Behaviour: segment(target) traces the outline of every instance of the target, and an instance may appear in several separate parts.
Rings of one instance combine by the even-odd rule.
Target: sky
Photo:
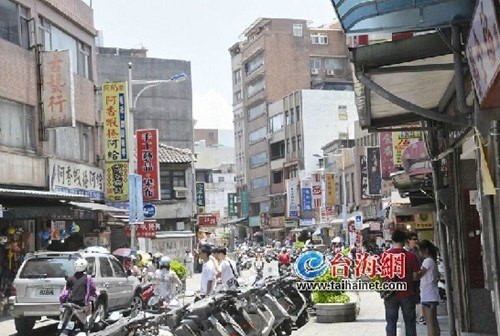
[[[259,17],[303,19],[312,21],[311,25],[316,27],[331,22],[336,15],[330,0],[255,0],[251,1],[233,0],[92,0],[95,28],[103,31],[104,46],[126,48],[148,48],[148,57],[186,60],[191,62],[191,75],[193,94],[193,116],[197,121],[196,128],[209,128],[232,129],[232,100],[231,61],[228,49],[238,41],[241,33]]]

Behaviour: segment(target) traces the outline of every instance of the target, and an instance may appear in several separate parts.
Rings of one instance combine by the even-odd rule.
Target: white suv
[[[79,258],[85,258],[88,263],[87,274],[92,275],[97,289],[97,299],[93,303],[95,312],[104,318],[109,311],[125,309],[131,309],[133,313],[142,307],[142,294],[139,280],[134,277],[128,275],[118,260],[110,254],[100,253],[72,252],[37,252],[33,254],[28,254],[19,270],[13,283],[13,295],[9,299],[10,313],[14,317],[16,329],[20,336],[30,335],[36,321],[43,316],[59,319],[60,310],[59,295],[66,282],[66,278],[74,274],[74,261]]]

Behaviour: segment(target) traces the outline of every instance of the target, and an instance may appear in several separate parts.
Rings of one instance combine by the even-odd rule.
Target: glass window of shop
[[[161,193],[161,200],[175,199],[175,194],[174,187],[186,187],[186,181],[185,170],[161,170],[160,173],[161,189],[160,187]]]
[[[0,0],[0,38],[1,38],[16,44],[24,48],[29,49],[30,45],[30,13],[29,9],[10,0]]]
[[[4,99],[0,99],[0,123],[1,127],[0,138],[0,144],[9,147],[34,150],[35,146],[34,108],[26,105]]]
[[[81,76],[90,80],[92,79],[91,62],[91,47],[83,42],[79,41],[58,28],[45,18],[41,17],[40,20],[40,32],[41,42],[45,51],[60,50],[70,50],[71,63],[73,72],[74,72]]]

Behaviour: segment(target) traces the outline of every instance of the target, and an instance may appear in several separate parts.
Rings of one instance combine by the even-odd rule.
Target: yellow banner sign
[[[128,177],[129,171],[129,162],[106,162],[106,187],[105,191],[106,197],[106,201],[115,202],[124,202],[128,201],[129,197],[129,181]]]
[[[102,85],[103,106],[104,124],[105,158],[106,162],[128,161],[128,106],[127,87],[126,82],[107,82]]]
[[[326,193],[326,204],[327,206],[331,206],[335,205],[336,199],[335,182],[335,178],[334,174],[331,174],[327,173],[326,175],[325,173]]]
[[[393,161],[395,167],[402,167],[402,163],[401,158],[403,152],[410,144],[420,140],[422,140],[422,135],[420,131],[401,131],[399,132],[393,132]]]

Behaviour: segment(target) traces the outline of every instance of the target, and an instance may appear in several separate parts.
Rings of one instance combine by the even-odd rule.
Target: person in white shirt
[[[237,288],[237,280],[238,276],[236,268],[236,264],[231,259],[227,258],[227,250],[225,247],[221,247],[214,250],[214,255],[219,262],[220,276],[222,286],[226,289],[233,289]]]
[[[211,247],[205,244],[200,250],[200,258],[203,262],[201,277],[200,288],[200,296],[204,297],[212,294],[215,287],[216,281],[216,269],[214,264],[211,259]]]
[[[440,298],[438,286],[439,274],[437,266],[437,249],[435,245],[428,240],[423,240],[419,242],[419,248],[421,253],[424,258],[418,275],[420,278],[420,299],[423,313],[427,328],[427,336],[440,336],[440,329],[437,317],[437,307]]]
[[[188,271],[188,274],[190,278],[191,278],[194,273],[194,257],[190,250],[186,250],[186,253],[184,259],[185,264]]]
[[[154,294],[166,299],[169,300],[175,295],[177,287],[182,288],[182,283],[175,272],[170,269],[170,257],[161,257],[159,264],[159,268],[155,272],[156,287],[154,293]]]

